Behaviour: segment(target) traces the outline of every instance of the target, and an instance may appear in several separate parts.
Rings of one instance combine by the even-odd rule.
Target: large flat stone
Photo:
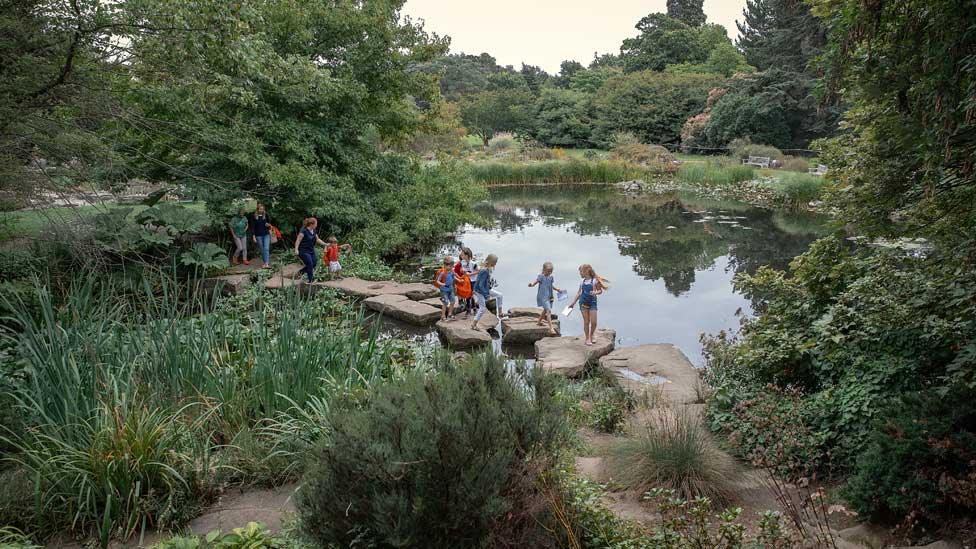
[[[364,303],[366,307],[383,315],[416,325],[425,326],[435,323],[441,317],[441,310],[426,304],[411,300],[406,295],[381,295],[367,298]]]
[[[502,321],[503,331],[503,342],[507,344],[532,344],[546,337],[558,337],[560,330],[559,320],[553,320],[553,327],[556,332],[556,336],[550,336],[548,324],[540,326],[537,323],[538,316],[510,316],[509,319]]]
[[[697,370],[679,349],[670,344],[650,344],[618,349],[602,357],[599,362],[600,366],[613,373],[623,387],[637,393],[641,392],[651,386],[658,386],[665,397],[675,404],[695,404],[699,399],[695,388],[699,382],[699,374]]]
[[[422,283],[414,283],[404,284],[391,281],[368,281],[353,277],[349,277],[338,280],[322,281],[322,285],[344,294],[359,298],[368,298],[383,295],[402,295],[417,301],[438,296],[439,292],[433,285]]]
[[[208,278],[203,281],[203,288],[207,291],[218,291],[223,295],[237,295],[243,292],[251,283],[250,274],[234,274]]]
[[[459,318],[452,321],[439,321],[436,325],[438,332],[449,348],[456,350],[465,350],[490,345],[492,340],[491,336],[487,332],[488,328],[497,327],[498,319],[494,314],[486,313],[479,322],[477,330],[471,330],[472,321]]]
[[[509,317],[529,317],[538,318],[542,313],[543,309],[540,307],[514,307],[509,309],[508,314]],[[556,320],[559,316],[551,312],[550,312],[552,318]]]
[[[535,342],[535,349],[537,361],[545,370],[572,377],[580,374],[587,364],[594,363],[601,357],[613,351],[615,345],[616,331],[609,329],[598,329],[595,335],[595,346],[585,346],[583,336],[571,337],[546,338]]]

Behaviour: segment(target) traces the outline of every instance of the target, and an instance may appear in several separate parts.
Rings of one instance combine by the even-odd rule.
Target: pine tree
[[[702,25],[706,22],[706,16],[703,10],[703,0],[667,0],[667,15],[692,27],[698,27]]]
[[[811,12],[810,6],[802,0],[747,0],[743,21],[736,24],[741,34],[737,44],[744,53],[749,64],[762,70],[777,68],[793,72],[806,72],[811,59],[822,52],[826,39],[825,26]]]

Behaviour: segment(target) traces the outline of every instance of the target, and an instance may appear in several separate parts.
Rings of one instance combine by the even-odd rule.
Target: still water
[[[478,207],[487,220],[484,226],[468,226],[461,233],[457,241],[473,249],[478,263],[490,252],[500,256],[495,275],[507,307],[535,305],[536,288],[528,288],[547,260],[554,263],[556,286],[570,290],[570,299],[580,284],[578,265],[589,262],[613,287],[599,298],[599,326],[616,329],[619,347],[653,343],[673,343],[695,363],[701,363],[700,334],[738,327],[740,314],[752,314],[751,302],[733,289],[732,279],[737,272],[753,273],[763,264],[782,269],[824,231],[824,219],[815,216],[766,210],[734,202],[720,202],[677,193],[629,197],[608,186],[554,187],[494,188],[487,202]],[[563,335],[582,335],[582,321],[578,311],[562,319]],[[443,249],[456,257],[458,242]],[[557,312],[566,304],[556,304]]]

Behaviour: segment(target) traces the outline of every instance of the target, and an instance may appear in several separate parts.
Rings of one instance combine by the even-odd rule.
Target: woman
[[[266,209],[263,204],[258,204],[251,225],[253,240],[257,245],[261,253],[263,261],[262,268],[270,268],[270,221],[267,215]]]
[[[232,238],[235,244],[235,250],[232,257],[232,264],[238,265],[238,256],[240,256],[244,265],[249,265],[246,240],[249,225],[247,217],[243,209],[240,209],[237,216],[231,219],[229,223]]]
[[[307,275],[308,283],[314,283],[314,271],[317,263],[315,251],[316,244],[327,246],[325,242],[318,238],[316,231],[317,225],[317,219],[313,217],[305,218],[303,228],[300,230],[295,242],[295,252],[303,263],[304,267],[302,271]]]

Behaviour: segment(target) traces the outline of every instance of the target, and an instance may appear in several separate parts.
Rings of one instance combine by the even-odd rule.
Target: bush
[[[782,170],[796,172],[798,173],[807,174],[811,165],[810,161],[808,159],[800,157],[786,156],[783,162]]]
[[[948,516],[971,517],[976,513],[976,470],[972,467],[976,459],[976,408],[970,395],[958,390],[947,397],[933,391],[911,393],[895,399],[879,416],[879,421],[868,439],[865,450],[857,460],[843,494],[858,512],[876,519],[900,519],[910,517],[917,520],[930,521]]]
[[[774,160],[783,161],[786,156],[777,148],[769,145],[755,144],[747,137],[743,138],[738,138],[729,143],[728,147],[733,158],[743,159],[752,156],[767,157]]]
[[[610,155],[611,159],[620,160],[644,165],[659,164],[670,164],[675,159],[669,150],[659,145],[627,144],[622,145],[618,144],[613,147]]]
[[[510,136],[499,136],[492,140],[489,145],[489,151],[492,153],[499,153],[509,151],[515,148],[515,140]]]
[[[458,366],[442,362],[434,376],[412,371],[400,379],[374,387],[364,408],[348,406],[336,411],[330,424],[330,436],[314,450],[298,505],[305,531],[320,544],[402,546],[422,545],[431,547],[476,546],[486,543],[531,545],[541,532],[538,523],[544,505],[537,489],[538,478],[551,468],[570,436],[557,400],[557,382],[535,369],[520,381],[507,374],[503,362],[487,353]]]
[[[812,175],[805,173],[787,173],[777,179],[772,186],[782,198],[784,204],[793,209],[797,209],[821,197],[827,181],[822,177]]]
[[[609,465],[615,477],[628,485],[645,491],[654,488],[664,488],[674,490],[684,498],[707,497],[720,502],[731,500],[732,488],[731,482],[737,470],[734,460],[719,449],[704,425],[689,412],[666,409],[655,409],[650,412],[648,417],[634,421],[629,437],[615,444],[611,449]]]

